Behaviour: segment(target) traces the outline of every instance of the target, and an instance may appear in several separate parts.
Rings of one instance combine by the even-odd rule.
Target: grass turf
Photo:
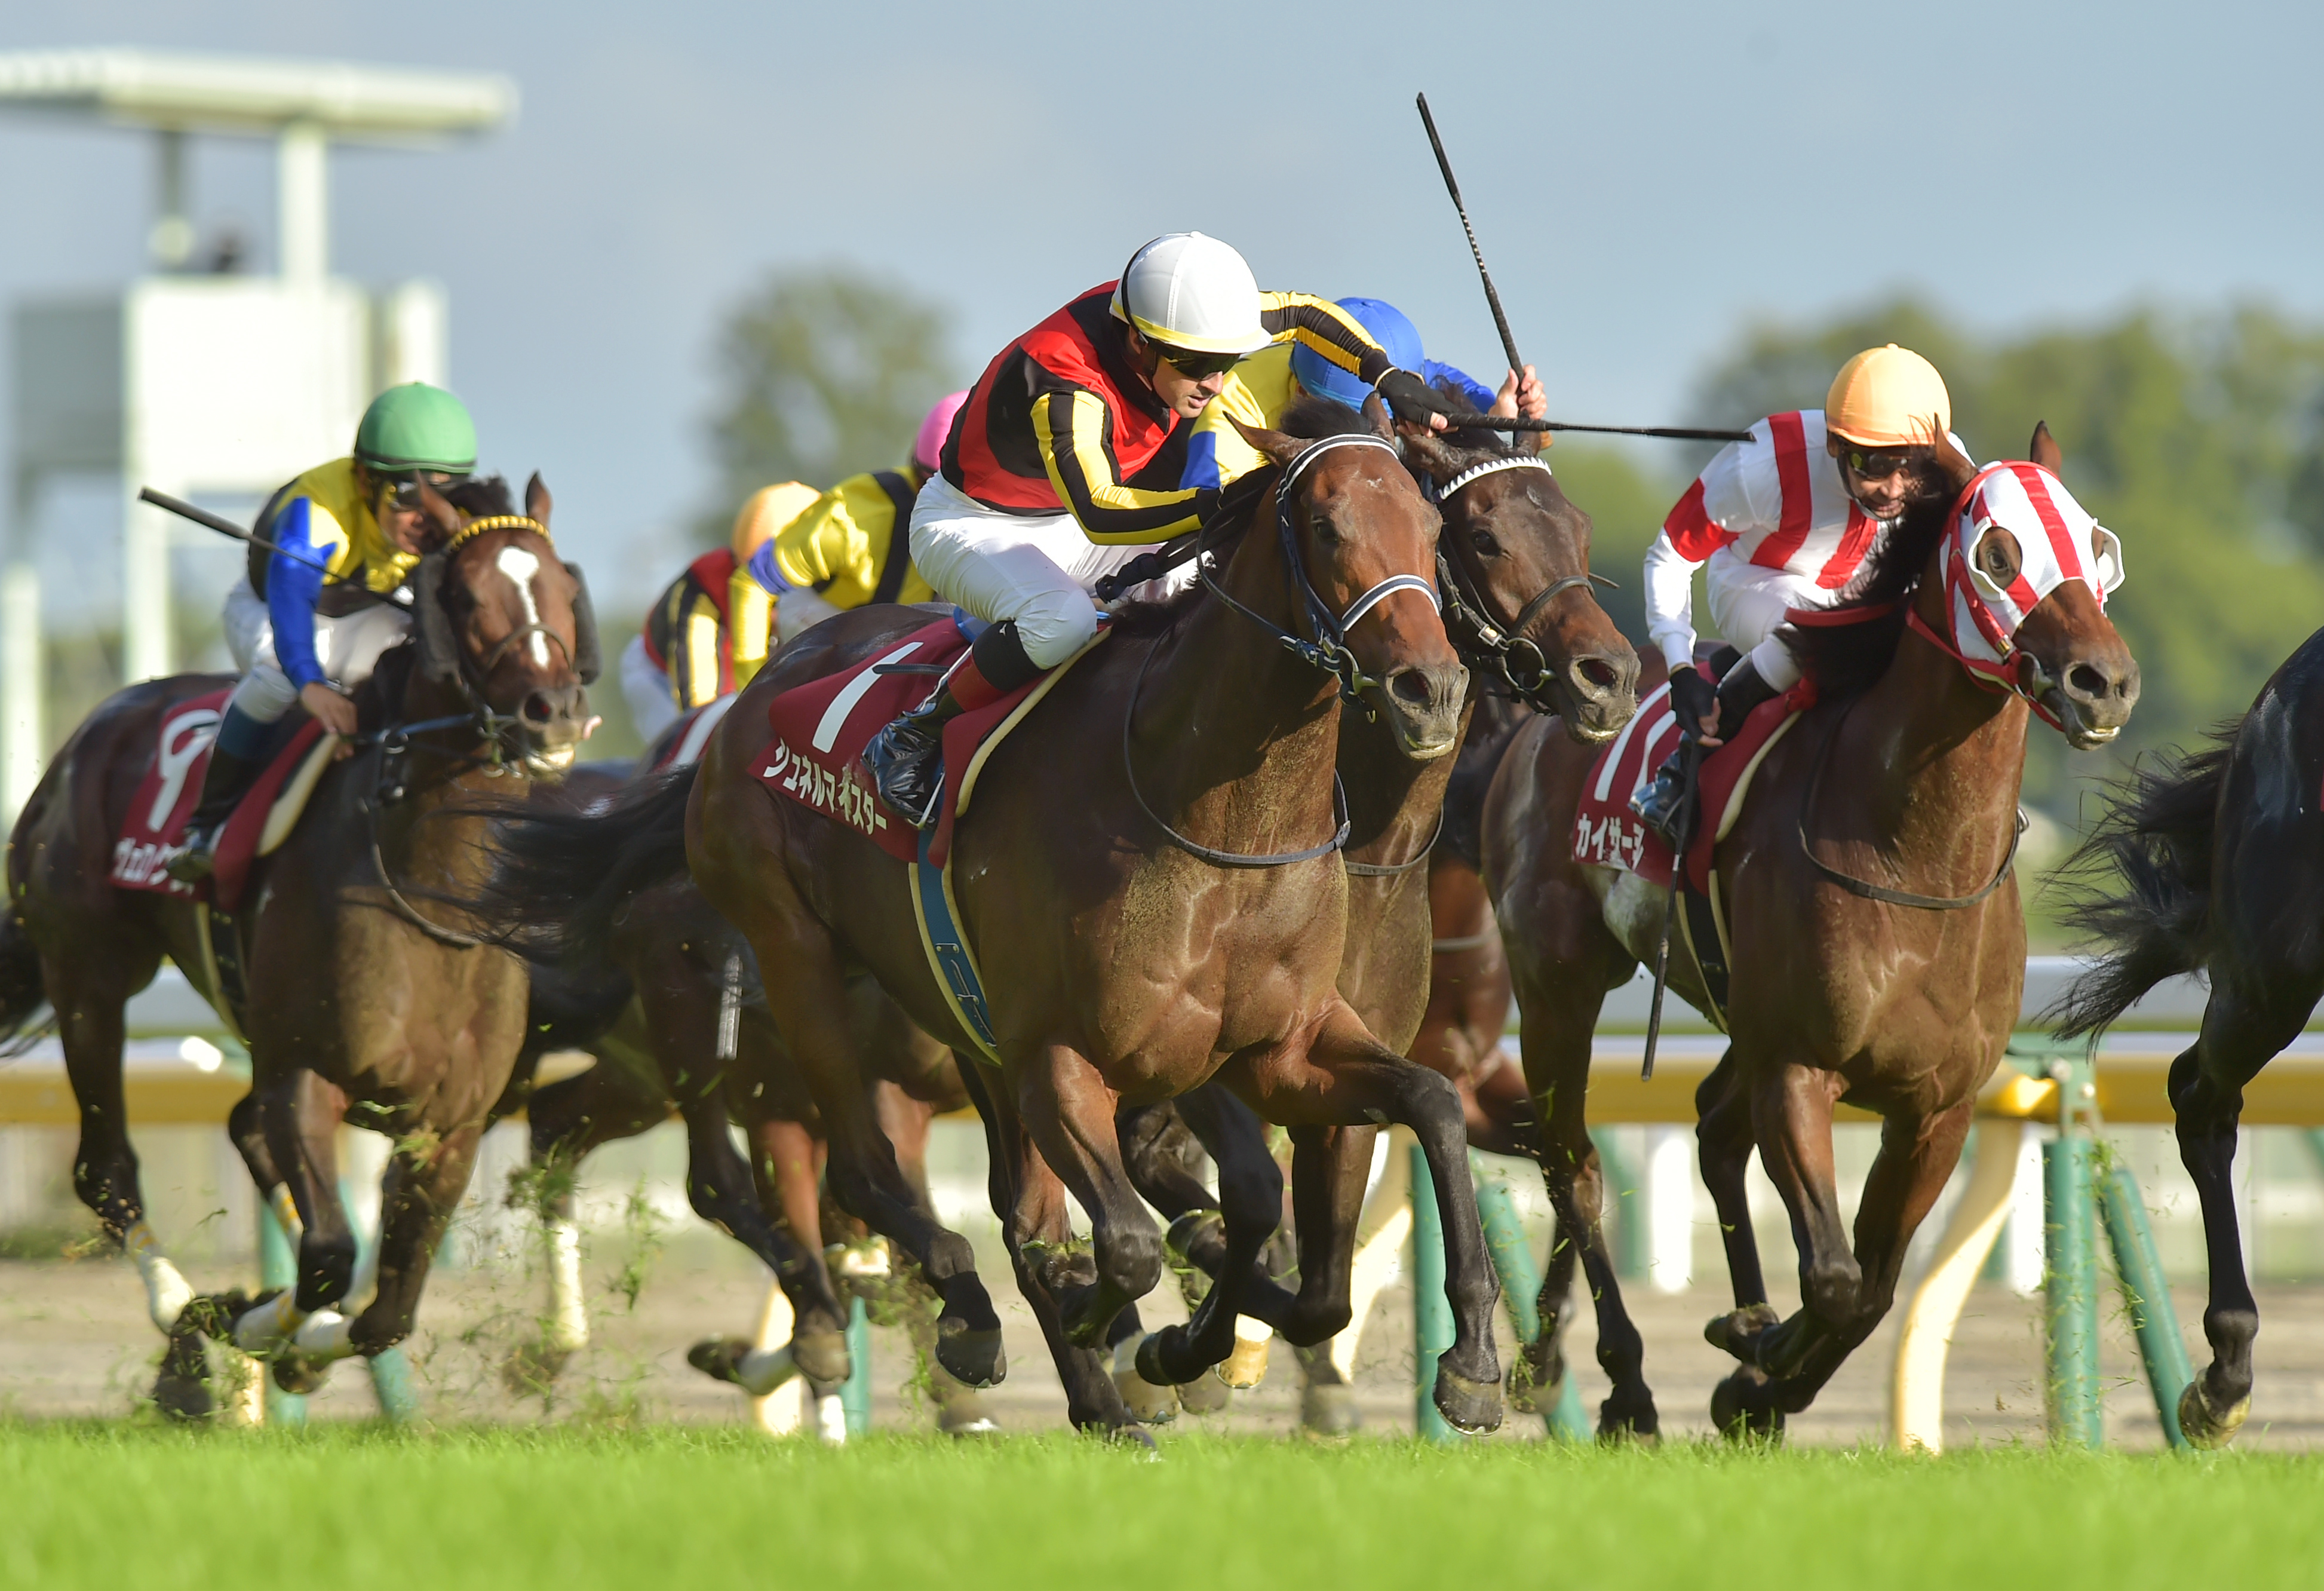
[[[1661,1586],[1887,1591],[1892,1587],[2288,1586],[2324,1584],[2324,1462],[2250,1456],[2133,1457],[2006,1448],[1911,1459],[1879,1452],[1742,1452],[1681,1444],[1620,1451],[1498,1445],[1460,1451],[1370,1440],[1336,1449],[1252,1439],[1167,1438],[1162,1464],[1065,1436],[966,1446],[878,1437],[836,1450],[732,1431],[317,1428],[301,1432],[180,1431],[134,1424],[0,1425],[0,1586],[164,1588],[247,1584],[413,1590],[844,1585],[974,1586]]]

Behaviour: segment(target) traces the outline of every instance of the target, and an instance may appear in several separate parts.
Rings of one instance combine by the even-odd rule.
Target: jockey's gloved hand
[[[1397,419],[1416,424],[1427,424],[1433,420],[1452,414],[1455,405],[1416,372],[1392,367],[1375,383],[1375,390]],[[1459,407],[1467,409],[1465,401]]]
[[[1704,721],[1718,703],[1718,688],[1695,667],[1686,666],[1674,671],[1670,677],[1671,702],[1677,722],[1689,738],[1699,738],[1703,731]]]

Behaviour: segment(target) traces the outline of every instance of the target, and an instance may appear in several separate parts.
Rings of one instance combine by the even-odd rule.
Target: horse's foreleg
[[[1716,1209],[1736,1309],[1710,1322],[1705,1337],[1748,1364],[1755,1361],[1757,1337],[1779,1322],[1780,1317],[1768,1301],[1761,1260],[1751,1219],[1746,1180],[1753,1145],[1749,1097],[1740,1084],[1740,1074],[1731,1045],[1697,1090],[1699,1157],[1702,1172]]]
[[[1067,1395],[1069,1420],[1080,1430],[1117,1431],[1132,1426],[1135,1421],[1101,1352],[1068,1341],[1059,1299],[1065,1293],[1095,1285],[1090,1256],[1074,1244],[1064,1186],[1030,1144],[1010,1101],[998,1090],[999,1076],[965,1059],[960,1068],[964,1084],[984,1125],[988,1147],[989,1192],[1023,1295],[1041,1327]]]
[[[2248,1415],[2254,1382],[2252,1347],[2258,1330],[2257,1308],[2246,1272],[2233,1173],[2244,1087],[2299,1031],[2318,997],[2314,979],[2277,967],[2258,990],[2215,963],[2215,981],[2197,1041],[2173,1062],[2168,1083],[2181,1158],[2199,1194],[2205,1231],[2209,1282],[2203,1329],[2212,1351],[2211,1362],[2181,1395],[2179,1412],[2182,1432],[2198,1447],[2217,1448],[2229,1442]]]
[[[1802,1309],[1789,1318],[1758,1335],[1753,1349],[1757,1369],[1779,1381],[1800,1374],[1810,1355],[1829,1339],[1844,1337],[1855,1318],[1863,1280],[1840,1210],[1832,1155],[1831,1120],[1840,1083],[1837,1074],[1804,1065],[1786,1063],[1764,1070],[1747,1086],[1754,1130],[1763,1165],[1786,1206],[1798,1253]]]
[[[383,1186],[377,1290],[372,1303],[352,1322],[347,1345],[355,1352],[372,1356],[401,1343],[412,1331],[429,1270],[468,1183],[483,1130],[481,1122],[460,1125],[436,1136],[423,1131],[409,1133],[397,1142]]]
[[[337,1133],[346,1105],[346,1094],[313,1072],[300,1068],[258,1080],[259,1116],[266,1144],[291,1197],[293,1219],[285,1219],[286,1235],[296,1243],[299,1258],[295,1305],[304,1314],[346,1302],[355,1274],[356,1243],[340,1196],[337,1160]]]
[[[1448,1423],[1463,1431],[1489,1430],[1500,1423],[1503,1398],[1491,1315],[1500,1291],[1484,1243],[1469,1161],[1465,1123],[1458,1093],[1447,1078],[1390,1052],[1368,1032],[1351,1009],[1341,1001],[1324,1017],[1300,1067],[1293,1058],[1255,1063],[1248,1073],[1261,1095],[1253,1104],[1271,1120],[1308,1124],[1395,1121],[1412,1127],[1427,1163],[1440,1213],[1446,1253],[1446,1292],[1454,1318],[1454,1341],[1439,1358],[1434,1400]]]
[[[1354,1324],[1351,1294],[1356,1243],[1379,1132],[1374,1126],[1292,1126],[1292,1203],[1300,1286],[1290,1316],[1276,1327],[1296,1348],[1323,1346]]]
[[[1152,1290],[1160,1278],[1163,1256],[1161,1235],[1138,1197],[1122,1162],[1113,1124],[1119,1098],[1087,1059],[1065,1044],[1047,1042],[1020,1059],[1012,1068],[1017,1113],[1035,1149],[1090,1215],[1096,1269],[1093,1286],[1071,1290],[1062,1300],[1067,1339],[1077,1346],[1100,1346],[1120,1311]]]
[[[1236,1318],[1246,1313],[1272,1326],[1286,1318],[1293,1300],[1259,1268],[1260,1253],[1280,1224],[1283,1204],[1283,1174],[1267,1146],[1264,1124],[1222,1086],[1213,1082],[1180,1096],[1177,1103],[1189,1129],[1210,1149],[1218,1170],[1223,1243],[1212,1284],[1185,1326],[1167,1327],[1149,1337],[1139,1354],[1140,1374],[1158,1384],[1183,1384],[1228,1358],[1236,1346]]]

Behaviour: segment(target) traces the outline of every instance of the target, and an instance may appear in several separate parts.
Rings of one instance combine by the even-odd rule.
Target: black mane
[[[512,495],[505,478],[498,475],[474,476],[442,488],[440,495],[470,519],[517,513]]]
[[[1898,520],[1878,533],[1860,569],[1829,611],[1836,615],[1887,606],[1895,610],[1852,624],[1785,626],[1783,634],[1795,658],[1825,699],[1847,698],[1868,689],[1889,668],[1905,627],[1905,605],[1914,596],[1932,553],[1951,523],[1955,494],[1948,488],[1916,496]]]

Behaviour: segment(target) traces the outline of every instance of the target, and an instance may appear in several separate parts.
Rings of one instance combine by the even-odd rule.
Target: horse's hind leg
[[[1094,1347],[1106,1342],[1108,1330],[1121,1309],[1151,1290],[1161,1276],[1161,1236],[1136,1192],[1122,1164],[1114,1128],[1118,1097],[1086,1058],[1065,1044],[1043,1044],[1009,1070],[1016,1086],[1015,1106],[1034,1147],[1091,1216],[1096,1270],[1094,1283],[1062,1300],[1067,1339],[1075,1346]]]
[[[963,1082],[984,1125],[988,1147],[990,1195],[1022,1293],[1042,1329],[1067,1395],[1069,1419],[1078,1429],[1114,1432],[1133,1429],[1135,1421],[1100,1351],[1067,1340],[1059,1295],[1094,1285],[1089,1258],[1073,1244],[1069,1210],[1062,1183],[1029,1143],[1013,1107],[995,1087],[999,1076],[965,1059],[959,1067]]]
[[[1778,1323],[1781,1318],[1768,1301],[1763,1268],[1751,1220],[1746,1179],[1754,1145],[1748,1095],[1740,1086],[1739,1071],[1731,1045],[1697,1090],[1699,1157],[1702,1172],[1715,1207],[1736,1306],[1732,1313],[1714,1318],[1705,1330],[1708,1340],[1748,1364],[1755,1360],[1757,1336]]]
[[[2232,1175],[2244,1086],[2301,1031],[2324,984],[2311,975],[2270,967],[2266,979],[2227,968],[2224,956],[2213,963],[2214,984],[2196,1043],[2174,1060],[2168,1081],[2181,1158],[2199,1194],[2206,1236],[2209,1287],[2203,1329],[2212,1350],[2212,1361],[2181,1395],[2179,1412],[2182,1432],[2199,1448],[2226,1446],[2248,1415],[2253,1385],[2252,1347],[2258,1327],[2256,1304],[2246,1272]]]
[[[1272,1325],[1286,1318],[1293,1300],[1259,1270],[1259,1256],[1282,1220],[1283,1191],[1282,1170],[1268,1150],[1263,1124],[1221,1085],[1212,1083],[1179,1097],[1178,1105],[1190,1128],[1212,1151],[1218,1170],[1224,1244],[1213,1284],[1185,1327],[1167,1327],[1152,1336],[1139,1352],[1139,1369],[1149,1383],[1180,1384],[1226,1360],[1235,1350],[1237,1316],[1248,1313]]]
[[[422,1130],[400,1138],[390,1161],[383,1189],[377,1290],[372,1302],[352,1323],[347,1340],[353,1350],[372,1356],[401,1342],[413,1328],[428,1272],[468,1183],[482,1132],[481,1123],[464,1124],[434,1137]]]

